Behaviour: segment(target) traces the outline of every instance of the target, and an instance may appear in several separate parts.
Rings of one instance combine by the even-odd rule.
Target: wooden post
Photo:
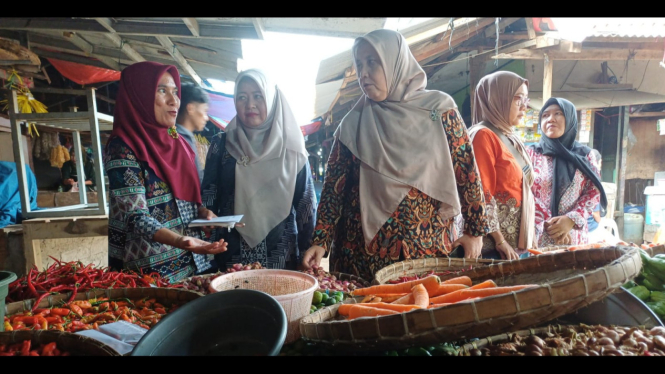
[[[470,103],[472,110],[472,114],[475,103],[475,93],[476,87],[480,79],[484,76],[486,61],[489,59],[488,54],[483,54],[481,55],[475,56],[470,59],[470,71],[469,75],[470,79]]]
[[[619,231],[621,237],[624,233],[624,202],[626,169],[628,132],[630,124],[629,123],[629,106],[622,106],[619,113],[618,126],[617,153],[618,151],[617,164],[617,210],[615,217],[619,217],[617,224]]]
[[[543,104],[551,97],[552,93],[552,82],[553,64],[553,60],[549,58],[548,54],[546,52],[544,55],[544,69],[543,92]]]

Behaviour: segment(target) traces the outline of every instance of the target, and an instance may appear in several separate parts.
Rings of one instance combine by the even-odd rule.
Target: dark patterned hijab
[[[560,138],[552,139],[543,134],[539,143],[533,146],[535,152],[552,157],[554,168],[554,179],[552,185],[554,195],[550,207],[553,218],[559,215],[558,209],[561,197],[572,182],[577,168],[591,180],[601,193],[601,206],[604,211],[607,206],[607,199],[600,178],[595,174],[587,157],[592,149],[579,143],[575,140],[578,132],[578,123],[576,109],[573,103],[565,99],[553,97],[546,101],[541,110],[538,122],[540,127],[543,111],[553,104],[559,105],[565,115],[566,125],[564,133]]]

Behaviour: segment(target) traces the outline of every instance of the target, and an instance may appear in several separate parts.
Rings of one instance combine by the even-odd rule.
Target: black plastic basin
[[[131,353],[132,356],[275,356],[279,354],[287,334],[287,317],[281,305],[271,296],[265,293],[253,290],[237,289],[211,294],[187,303],[172,313],[165,316],[141,338]]]

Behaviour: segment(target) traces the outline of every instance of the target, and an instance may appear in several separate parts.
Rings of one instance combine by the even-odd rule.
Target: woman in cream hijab
[[[525,115],[528,103],[528,81],[513,72],[499,71],[482,77],[476,88],[473,115],[473,125],[469,130],[483,186],[492,232],[484,239],[483,256],[493,258],[516,259],[530,248],[534,248],[535,234],[535,207],[533,194],[531,190],[534,180],[531,160],[522,141],[513,131],[513,126],[519,125]]]
[[[300,251],[309,249],[316,211],[316,197],[303,135],[283,94],[276,86],[268,82],[266,75],[258,70],[252,69],[240,73],[236,80],[234,98],[237,115],[229,124],[224,132],[217,135],[208,152],[202,188],[202,203],[218,216],[243,215],[244,227],[237,227],[231,230],[219,229],[213,232],[214,237],[224,238],[228,245],[228,251],[215,258],[220,270],[224,271],[234,263],[247,263],[259,262],[266,268],[295,269],[300,262]]]
[[[389,264],[411,258],[447,256],[455,246],[462,245],[466,258],[478,258],[483,236],[489,231],[481,185],[465,126],[452,98],[443,92],[426,90],[426,75],[411,53],[403,36],[395,31],[382,29],[373,31],[356,40],[353,50],[359,84],[364,94],[342,121],[336,132],[321,196],[312,247],[305,254],[302,265],[307,268],[319,263],[323,256],[331,253],[330,270],[353,274],[371,281],[377,271]],[[454,217],[461,212],[465,220],[464,234],[459,238],[452,237]]]

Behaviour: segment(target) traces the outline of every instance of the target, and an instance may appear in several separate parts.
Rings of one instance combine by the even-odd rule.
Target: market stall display
[[[0,334],[0,356],[109,356],[119,356],[120,354],[108,346],[94,339],[80,335],[56,331],[34,330],[28,330],[24,331],[6,332]]]
[[[430,309],[418,309],[407,312],[375,317],[367,317],[341,321],[338,311],[340,305],[330,306],[303,318],[300,325],[303,338],[307,340],[336,346],[345,349],[397,349],[418,344],[427,345],[516,330],[546,322],[574,311],[583,306],[603,298],[637,275],[642,264],[638,250],[617,247],[609,249],[594,249],[561,253],[549,256],[538,256],[477,267],[463,273],[475,283],[492,280],[500,287],[535,284],[536,286],[503,294],[474,299]],[[342,305],[359,302],[358,298],[348,298]],[[444,281],[461,275],[451,274],[439,278]]]
[[[310,275],[301,272],[284,270],[263,269],[265,270],[250,270],[225,274],[213,280],[210,285],[210,292],[217,292],[238,289],[249,289],[264,292],[275,298],[285,310],[288,322],[287,336],[285,342],[289,343],[296,340],[300,337],[299,323],[302,318],[310,313],[313,294],[319,287],[318,281]]]
[[[635,326],[631,327],[609,326],[596,325],[592,326],[582,324],[577,326],[570,326],[550,325],[542,328],[525,330],[493,336],[475,341],[470,344],[464,344],[458,352],[463,356],[665,356],[665,327],[657,326],[650,329]]]
[[[79,291],[80,292],[96,289],[114,289],[121,288],[154,287],[178,288],[183,286],[170,284],[160,277],[158,273],[145,274],[128,271],[116,272],[107,267],[103,268],[97,267],[92,264],[85,265],[79,261],[63,262],[52,257],[55,262],[45,270],[40,272],[35,268],[31,269],[28,274],[12,282],[9,286],[9,291],[6,299],[8,303],[37,298],[36,307],[42,299],[52,294],[65,293],[70,293],[69,301],[73,301]]]
[[[258,262],[251,263],[253,264],[244,265],[240,263],[235,264],[225,272],[218,272],[211,274],[198,275],[186,278],[176,283],[177,286],[181,284],[183,288],[197,292],[203,295],[206,295],[210,293],[209,288],[211,281],[222,275],[238,271],[255,270],[263,269],[262,265]]]
[[[24,330],[55,330],[71,332],[92,329],[97,329],[99,325],[112,322],[121,319],[138,325],[144,328],[149,329],[159,321],[162,316],[188,302],[200,297],[196,292],[178,289],[154,288],[137,288],[115,289],[89,291],[77,294],[73,301],[69,302],[69,295],[60,295],[50,296],[42,300],[37,304],[34,299],[8,304],[4,321],[5,328],[17,331]]]

